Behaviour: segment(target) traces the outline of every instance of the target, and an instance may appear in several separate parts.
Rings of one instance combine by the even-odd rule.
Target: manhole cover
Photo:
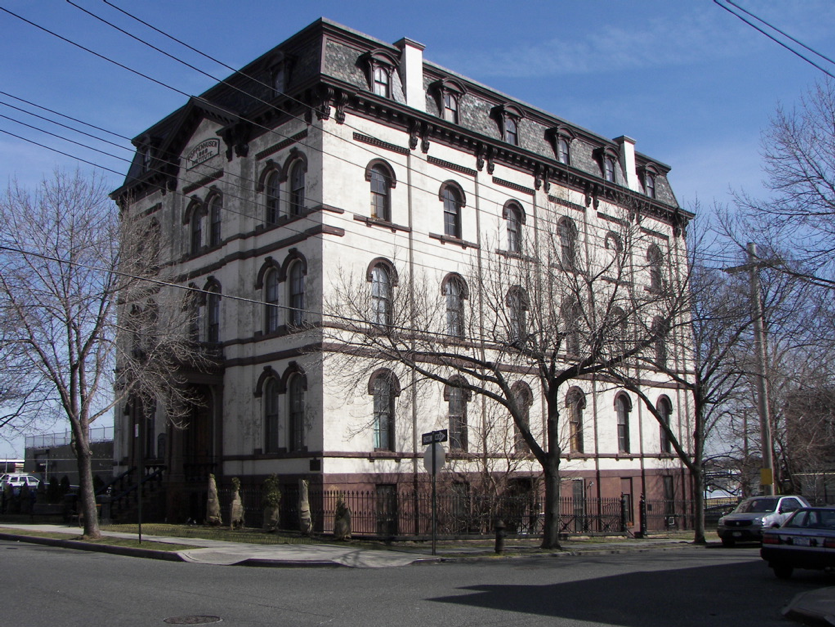
[[[195,625],[215,623],[223,621],[220,617],[214,616],[204,616],[194,615],[192,616],[187,616],[173,617],[164,619],[164,622],[168,624],[181,625]]]

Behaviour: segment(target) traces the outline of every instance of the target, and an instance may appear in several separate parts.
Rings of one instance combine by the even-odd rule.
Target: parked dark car
[[[788,495],[762,496],[748,498],[741,502],[734,511],[720,518],[718,523],[717,532],[724,546],[733,546],[736,542],[753,541],[760,541],[764,529],[778,527],[785,522],[794,511],[811,505],[803,497]]]
[[[778,578],[785,579],[789,578],[795,568],[806,569],[823,569],[835,567],[835,506],[824,508],[804,508],[797,511],[779,528],[764,530],[761,552],[761,557],[766,560]]]

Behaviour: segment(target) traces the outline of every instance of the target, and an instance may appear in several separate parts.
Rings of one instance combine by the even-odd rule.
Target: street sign
[[[424,454],[424,466],[427,471],[434,476],[442,469],[445,462],[445,451],[443,447],[439,442],[436,442],[427,447]]]
[[[448,432],[447,428],[442,430],[438,430],[427,433],[422,434],[422,445],[429,445],[434,442],[444,442],[448,441]]]

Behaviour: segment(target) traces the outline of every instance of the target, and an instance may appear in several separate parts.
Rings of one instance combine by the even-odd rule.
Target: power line
[[[810,59],[767,32],[743,16],[733,11],[725,5],[721,4],[719,0],[712,0],[715,4],[725,10],[753,28],[773,41],[784,48],[816,68],[831,78],[835,78],[835,74],[828,71]],[[738,6],[728,0],[734,7]],[[816,52],[815,52],[819,56],[823,56]],[[805,44],[803,47],[806,48]]]

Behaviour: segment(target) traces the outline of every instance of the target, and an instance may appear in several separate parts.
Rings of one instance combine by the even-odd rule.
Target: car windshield
[[[780,499],[764,497],[766,498],[757,498],[745,500],[739,505],[735,511],[735,513],[766,513],[775,511],[779,500]]]

